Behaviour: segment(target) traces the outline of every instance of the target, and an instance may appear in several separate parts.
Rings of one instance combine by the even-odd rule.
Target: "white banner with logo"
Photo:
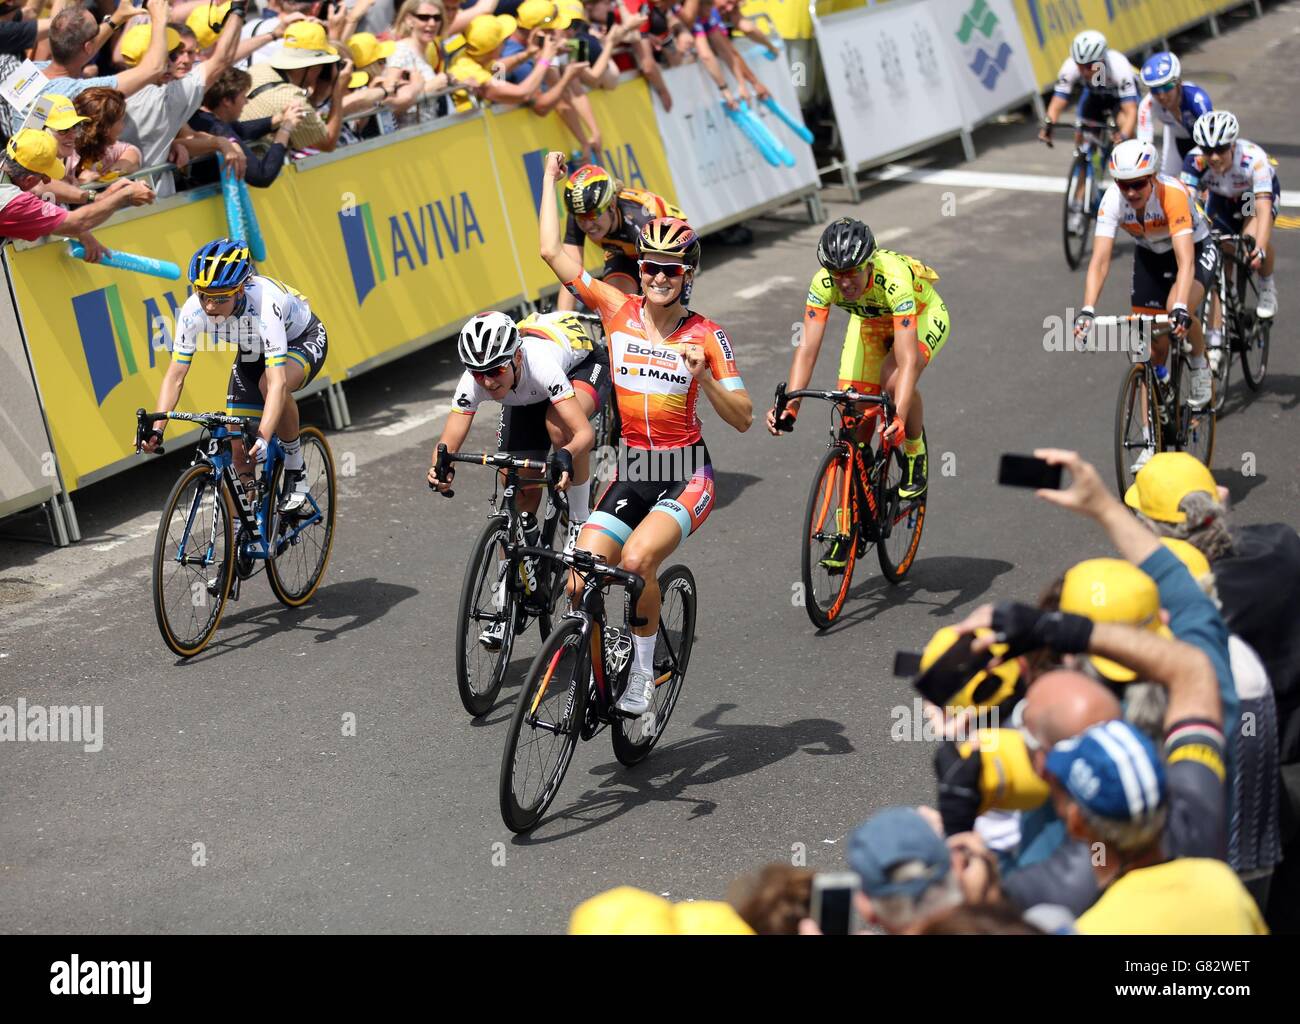
[[[847,162],[853,168],[957,133],[966,126],[956,75],[965,71],[954,65],[928,2],[897,3],[845,11],[814,20],[815,32]]]
[[[665,82],[672,95],[673,109],[666,113],[657,99],[653,100],[658,126],[676,189],[677,202],[696,229],[702,231],[737,220],[742,215],[771,207],[775,201],[817,190],[819,180],[812,149],[774,113],[758,103],[753,116],[793,159],[793,167],[780,160],[774,167],[747,134],[726,115],[717,86],[698,63],[664,70]],[[775,61],[763,57],[760,47],[743,44],[739,50],[776,103],[800,125],[804,123],[784,48]],[[733,96],[736,92],[735,80],[727,73]]]
[[[971,128],[1037,93],[1033,69],[1011,0],[926,0],[947,49],[949,64],[956,78],[958,96],[967,129]]]

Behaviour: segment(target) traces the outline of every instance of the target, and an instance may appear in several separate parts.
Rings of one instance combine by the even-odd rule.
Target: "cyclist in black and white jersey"
[[[280,281],[255,275],[246,242],[221,238],[198,249],[191,261],[188,275],[195,291],[179,309],[171,362],[160,388],[156,409],[169,412],[177,406],[194,355],[200,344],[238,350],[228,383],[226,414],[259,419],[257,440],[246,454],[240,441],[233,444],[237,471],[246,480],[252,477],[252,461],[262,462],[273,434],[279,435],[292,488],[280,506],[282,512],[293,512],[303,504],[310,487],[303,473],[298,409],[292,395],[316,377],[325,361],[328,343],[325,327],[312,312],[306,298]],[[143,448],[152,452],[161,443],[167,420],[157,420]]]
[[[1136,135],[1139,96],[1137,84],[1138,73],[1122,52],[1109,48],[1105,36],[1098,31],[1086,30],[1078,34],[1072,42],[1070,55],[1061,66],[1040,139],[1050,141],[1050,126],[1056,123],[1078,87],[1083,87],[1078,106],[1079,118],[1089,121],[1103,122],[1108,115],[1114,114],[1117,130],[1111,142],[1117,143]]]

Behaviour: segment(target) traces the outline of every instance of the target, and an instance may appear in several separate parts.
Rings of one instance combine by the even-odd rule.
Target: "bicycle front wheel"
[[[860,527],[852,479],[853,465],[852,457],[845,446],[837,444],[830,447],[821,461],[808,498],[803,531],[802,578],[804,606],[811,621],[819,629],[827,628],[839,616],[848,593],[857,556],[857,543]]]
[[[330,448],[323,434],[317,427],[303,426],[300,431],[305,480],[309,487],[307,499],[295,513],[280,514],[277,509],[286,480],[283,461],[277,467],[271,490],[275,503],[271,512],[272,555],[267,561],[267,577],[275,598],[288,607],[300,607],[313,596],[323,578],[332,548],[337,493],[334,465]]]
[[[1185,365],[1180,382],[1178,400],[1178,422],[1175,436],[1178,448],[1194,456],[1208,467],[1212,461],[1216,433],[1217,417],[1214,390],[1218,382],[1211,376],[1212,397],[1209,405],[1203,409],[1193,409],[1187,402],[1190,385],[1190,374]]]
[[[891,452],[883,485],[878,489],[879,498],[878,523],[882,538],[877,544],[878,559],[882,572],[891,583],[899,583],[911,568],[920,542],[926,511],[926,498],[904,499],[899,497],[898,490],[906,476],[906,458],[900,447]]]
[[[1242,311],[1243,334],[1240,354],[1244,378],[1251,391],[1257,392],[1262,388],[1267,372],[1267,364],[1271,331],[1271,320],[1258,318],[1252,309]],[[1256,300],[1254,289],[1247,289],[1247,295],[1252,302]]]
[[[1064,204],[1063,231],[1067,264],[1072,271],[1080,266],[1089,247],[1092,223],[1092,191],[1087,171],[1087,157],[1081,153],[1075,159],[1068,178]]]
[[[177,655],[187,658],[199,653],[207,645],[218,626],[228,597],[234,573],[232,510],[228,497],[209,465],[201,464],[188,468],[173,487],[163,511],[155,544],[152,571],[152,593],[156,620],[164,642]]]
[[[457,627],[456,669],[458,691],[465,710],[475,717],[485,714],[494,706],[509,662],[515,634],[515,600],[504,577],[509,539],[507,516],[492,516],[475,544],[463,581]]]
[[[532,662],[517,701],[504,746],[499,783],[499,801],[504,824],[515,833],[528,832],[539,822],[553,800],[570,763],[584,717],[591,679],[588,658],[583,650],[583,621],[572,617],[561,622]]]
[[[686,673],[694,641],[697,603],[697,589],[693,575],[685,565],[675,565],[659,576],[661,603],[653,666],[656,687],[652,706],[638,719],[620,719],[610,730],[615,757],[626,766],[632,766],[646,757],[662,735],[677,702]]]
[[[1135,479],[1134,465],[1144,449],[1161,450],[1161,440],[1155,395],[1150,387],[1150,372],[1146,363],[1132,364],[1126,375],[1120,391],[1116,411],[1114,448],[1116,477],[1120,495],[1125,494]]]

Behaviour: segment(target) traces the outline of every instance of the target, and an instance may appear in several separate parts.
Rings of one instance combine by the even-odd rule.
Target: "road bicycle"
[[[493,476],[500,488],[500,500],[495,487],[486,523],[474,544],[463,580],[457,620],[456,672],[459,697],[468,714],[479,717],[493,708],[511,658],[514,641],[536,619],[543,641],[551,632],[553,611],[565,589],[563,573],[554,573],[550,563],[518,559],[517,552],[528,544],[523,513],[518,509],[516,497],[521,484],[520,472],[543,473],[547,489],[546,509],[540,527],[540,544],[550,549],[558,536],[562,544],[567,532],[559,528],[568,503],[550,479],[550,462],[518,458],[508,453],[451,453],[444,444],[437,445],[435,476],[446,481],[454,463],[489,466],[501,471]],[[445,497],[454,496],[454,489],[444,492]]]
[[[1208,352],[1215,379],[1215,412],[1222,409],[1228,390],[1232,355],[1239,354],[1244,378],[1250,391],[1261,390],[1266,374],[1272,322],[1271,318],[1260,318],[1255,312],[1259,297],[1257,276],[1250,263],[1250,255],[1255,249],[1255,238],[1212,230],[1211,236],[1220,253],[1215,276],[1202,308],[1201,323],[1210,324],[1216,296],[1225,348]]]
[[[651,707],[642,715],[632,716],[614,706],[628,683],[633,655],[632,626],[645,626],[647,619],[637,617],[636,608],[645,584],[642,576],[611,566],[593,554],[579,549],[568,555],[545,548],[522,548],[514,557],[533,557],[569,567],[581,589],[575,610],[565,614],[533,661],[519,695],[504,746],[499,783],[500,808],[505,825],[518,834],[535,828],[556,796],[579,740],[590,740],[609,725],[614,754],[621,764],[632,766],[644,759],[662,736],[680,694],[694,642],[698,591],[691,571],[681,564],[670,567],[660,575],[661,608],[653,662],[655,693]],[[607,623],[604,593],[614,585],[624,587],[624,621],[619,627]]]
[[[1072,125],[1056,123],[1043,125],[1048,129],[1049,147],[1051,133],[1067,129],[1083,140],[1075,145],[1066,185],[1063,224],[1065,254],[1068,266],[1072,271],[1081,265],[1091,246],[1094,226],[1102,196],[1102,178],[1113,144],[1111,139],[1117,125],[1112,117],[1103,122],[1079,119]]]
[[[255,439],[251,419],[215,413],[149,412],[137,409],[136,452],[140,452],[157,419],[198,423],[203,429],[194,459],[174,485],[163,509],[153,555],[151,588],[156,619],[165,644],[183,659],[196,655],[207,646],[219,625],[227,600],[238,600],[242,583],[264,566],[274,597],[288,607],[300,607],[312,597],[322,580],[332,548],[337,494],[334,462],[329,445],[319,428],[303,425],[300,430],[305,478],[310,488],[304,503],[295,511],[281,512],[282,502],[293,489],[294,479],[285,469],[282,442],[273,435],[260,471],[247,486],[236,472],[232,442],[239,438],[247,452]]]
[[[1133,364],[1126,374],[1119,394],[1115,424],[1115,467],[1120,493],[1124,494],[1134,481],[1142,452],[1187,451],[1209,467],[1213,454],[1217,416],[1215,409],[1213,376],[1210,403],[1203,409],[1194,409],[1190,403],[1190,371],[1186,363],[1192,348],[1187,337],[1175,343],[1168,315],[1134,314],[1123,316],[1096,317],[1093,326],[1098,338],[1115,338],[1117,347],[1127,351]],[[1152,340],[1162,336],[1171,336],[1166,367],[1152,363]]]
[[[864,395],[854,389],[826,391],[809,389],[786,392],[784,382],[776,388],[775,415],[780,424],[788,401],[803,398],[817,398],[834,404],[829,446],[820,463],[808,498],[803,531],[802,570],[804,606],[815,627],[825,629],[839,617],[850,588],[855,563],[874,543],[882,572],[891,583],[899,583],[911,568],[920,542],[926,512],[926,498],[903,499],[898,496],[899,485],[906,479],[906,460],[901,447],[890,443],[884,436],[884,427],[893,422],[897,411],[890,394]],[[862,417],[857,410],[861,404],[879,409],[878,448],[856,438]]]
[[[595,437],[590,469],[594,487],[595,483],[608,481],[614,478],[621,434],[621,426],[618,415],[617,401],[611,392],[611,398],[596,411],[591,420]],[[607,350],[603,322],[598,314],[581,312],[571,314],[582,321],[594,345]]]

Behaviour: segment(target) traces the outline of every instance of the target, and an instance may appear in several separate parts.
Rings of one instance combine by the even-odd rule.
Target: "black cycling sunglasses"
[[[1149,176],[1140,178],[1116,182],[1122,191],[1128,193],[1135,192],[1139,192],[1145,188],[1153,179]]]
[[[1217,146],[1207,147],[1205,151],[1207,154],[1216,155],[1222,155],[1230,152],[1233,148],[1234,143],[1228,143]]]

